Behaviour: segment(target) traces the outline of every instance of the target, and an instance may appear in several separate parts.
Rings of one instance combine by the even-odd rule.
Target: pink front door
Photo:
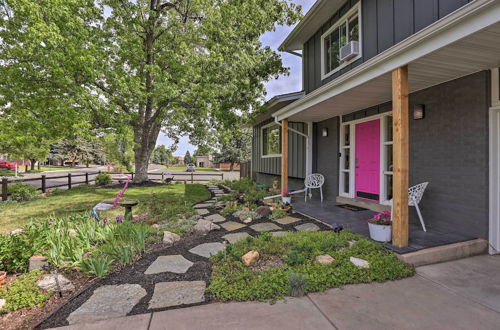
[[[355,194],[356,198],[360,198],[378,201],[380,192],[380,120],[377,120],[356,124],[355,133],[355,152],[356,156],[355,163]]]

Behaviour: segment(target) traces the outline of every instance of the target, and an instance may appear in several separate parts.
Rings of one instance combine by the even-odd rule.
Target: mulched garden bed
[[[210,281],[212,266],[208,259],[188,252],[194,247],[204,243],[225,242],[222,236],[232,233],[245,232],[256,237],[259,233],[250,228],[251,225],[268,222],[276,224],[284,231],[295,231],[294,226],[306,223],[315,223],[322,231],[331,230],[330,226],[306,217],[295,212],[292,216],[302,220],[286,225],[279,224],[265,217],[254,220],[245,227],[232,231],[227,231],[222,228],[211,232],[205,236],[192,235],[183,237],[182,240],[167,248],[160,248],[141,257],[138,261],[119,270],[92,284],[87,288],[73,297],[39,324],[36,328],[43,329],[68,325],[67,317],[90,298],[95,290],[100,287],[106,285],[131,284],[139,284],[147,293],[128,315],[140,314],[150,312],[149,305],[156,283],[175,281],[205,281],[207,288]],[[147,269],[159,256],[180,255],[195,264],[184,274],[179,274],[167,272],[150,275],[143,274]],[[212,297],[205,292],[205,301],[200,303],[176,306],[153,310],[158,311],[213,303]],[[228,214],[225,221],[243,222],[238,218]],[[203,216],[205,217],[220,212],[212,208],[208,208],[211,213]]]

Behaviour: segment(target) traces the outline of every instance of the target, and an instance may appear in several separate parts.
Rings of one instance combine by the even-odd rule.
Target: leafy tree
[[[161,146],[156,147],[154,151],[153,152],[152,159],[152,163],[166,165],[171,164],[174,162],[174,158],[171,150],[166,148],[164,145],[159,145]]]
[[[212,153],[212,152],[211,148],[205,145],[200,145],[202,146],[198,146],[198,147],[193,154],[194,157],[199,156],[206,156]]]
[[[184,162],[186,165],[190,163],[193,163],[193,158],[190,153],[189,151],[190,150],[186,151],[184,158]]]
[[[71,162],[71,167],[75,167],[77,162],[84,162],[88,167],[90,163],[101,163],[104,159],[104,153],[102,149],[102,145],[100,141],[93,139],[86,139],[82,137],[77,137],[72,139],[65,139],[54,145],[53,146],[53,158],[59,160],[63,164],[68,161]]]
[[[126,170],[130,172],[133,171],[133,165],[132,167],[134,157],[133,144],[133,134],[131,129],[127,129],[115,132],[106,134],[103,138],[104,151],[105,155],[106,161],[113,162],[121,167],[122,166],[126,168]]]
[[[232,129],[229,129],[220,134],[219,141],[219,151],[214,156],[215,163],[230,163],[230,170],[232,171],[235,163],[240,163],[251,158],[252,140],[252,133],[250,128],[239,126],[237,126]]]
[[[237,110],[244,112],[250,111],[260,104],[264,91],[263,82],[286,72],[279,56],[268,47],[263,48],[258,38],[265,32],[274,29],[276,24],[294,24],[301,8],[285,0],[89,0],[59,0],[41,1],[19,0],[0,0],[0,77],[0,95],[4,95],[4,103],[17,103],[28,109],[37,103],[37,109],[47,109],[46,113],[37,113],[39,120],[71,128],[87,122],[90,114],[98,127],[121,126],[131,127],[134,137],[134,152],[137,182],[147,180],[147,167],[160,130],[176,141],[180,135],[187,134],[194,143],[205,141],[217,132],[217,127]]]

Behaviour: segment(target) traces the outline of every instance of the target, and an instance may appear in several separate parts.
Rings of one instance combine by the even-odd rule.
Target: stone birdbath
[[[130,221],[132,218],[132,208],[140,203],[138,201],[130,200],[128,201],[123,201],[119,202],[119,205],[125,208],[124,220],[126,221]]]

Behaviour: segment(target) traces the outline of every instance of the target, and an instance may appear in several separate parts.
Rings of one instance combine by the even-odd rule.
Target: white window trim
[[[491,96],[492,94],[492,107],[496,107],[500,106],[500,89],[499,82],[500,70],[499,68],[495,68],[491,70],[491,81],[492,91]]]
[[[387,123],[386,117],[392,116],[392,111],[390,111],[356,120],[342,123],[342,117],[340,117],[340,155],[339,178],[339,196],[350,198],[355,198],[355,154],[356,148],[355,127],[357,124],[374,120],[380,119],[380,169],[379,176],[380,180],[379,201],[378,203],[384,205],[390,205],[390,201],[386,199],[385,195],[387,190],[385,184],[385,175],[392,175],[391,171],[385,171],[387,159],[386,155],[385,146],[393,143],[391,142],[386,142],[386,130],[385,130]],[[350,131],[350,138],[351,142],[349,147],[344,147],[344,132],[347,127]],[[345,183],[343,174],[347,172],[349,173],[349,193],[344,193],[344,183]],[[345,153],[350,151],[350,169],[344,169]]]
[[[277,126],[279,130],[281,130],[281,126],[280,126],[274,122],[272,122],[270,123],[265,125],[260,128],[260,140],[261,140],[260,144],[261,150],[260,155],[261,153],[261,158],[274,158],[281,157],[281,153],[276,154],[264,155],[264,144],[263,133],[264,129],[269,127],[276,126]]]
[[[341,69],[362,57],[362,31],[361,2],[359,2],[354,6],[333,25],[321,36],[321,79],[323,80],[330,76]],[[329,34],[343,23],[357,10],[358,15],[359,35],[359,55],[348,61],[342,64],[336,68],[325,74],[326,67],[325,66],[325,53],[324,40]]]

